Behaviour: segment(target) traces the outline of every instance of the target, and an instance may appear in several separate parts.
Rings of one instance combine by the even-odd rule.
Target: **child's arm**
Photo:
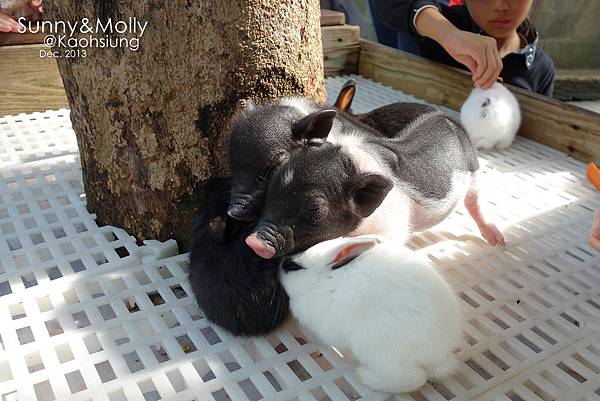
[[[433,39],[443,47],[454,59],[468,67],[472,74],[472,78],[475,86],[487,89],[496,81],[502,70],[502,61],[494,38],[480,35],[458,29],[440,13],[436,7],[428,7],[421,10],[416,17],[415,28],[420,35]]]

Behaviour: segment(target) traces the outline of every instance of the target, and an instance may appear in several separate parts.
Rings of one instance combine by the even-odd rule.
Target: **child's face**
[[[483,29],[486,33],[495,38],[506,38],[514,33],[519,25],[525,20],[532,6],[533,0],[466,0],[465,2],[472,18],[479,27]]]

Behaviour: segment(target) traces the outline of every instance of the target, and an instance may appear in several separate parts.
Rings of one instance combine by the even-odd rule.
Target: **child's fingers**
[[[494,74],[492,74],[489,80],[481,82],[476,83],[475,86],[477,86],[483,89],[489,89],[496,81],[497,80],[493,77],[497,76]]]
[[[600,209],[599,209],[595,212],[592,224],[592,232],[595,234],[599,231],[600,231]],[[598,235],[593,235],[596,236],[600,239],[600,233],[598,233]]]
[[[483,75],[479,79],[475,81],[475,86],[481,87],[485,89],[489,88],[496,80],[498,76],[498,62],[495,54],[495,50],[487,46],[485,55],[486,57],[486,63],[487,67]]]
[[[482,89],[488,89],[493,85],[494,81],[485,81],[487,82],[477,85],[479,84],[475,84],[476,87],[480,87]]]
[[[487,89],[492,86],[495,81],[495,79],[493,79],[494,74],[493,70],[491,71],[487,71],[485,76],[483,77],[479,80],[474,83],[475,86],[479,88],[486,89]]]
[[[471,72],[473,76],[474,76],[477,70],[477,62],[473,58],[469,56],[464,56],[466,57],[461,57],[458,61],[465,65]]]
[[[473,73],[473,78],[474,82],[477,82],[481,80],[485,73],[487,68],[487,59],[485,55],[485,49],[479,49],[481,50],[475,52],[474,56],[473,56],[477,63],[477,68],[474,74]]]
[[[17,32],[20,26],[19,23],[7,15],[3,13],[0,12],[0,32]]]
[[[596,249],[600,250],[600,208],[595,213],[590,231],[588,238],[589,243]]]

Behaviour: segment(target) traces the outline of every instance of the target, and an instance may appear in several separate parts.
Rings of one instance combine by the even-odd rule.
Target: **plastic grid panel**
[[[464,308],[466,321],[465,340],[458,357],[463,361],[461,372],[441,382],[429,383],[416,393],[393,396],[375,393],[357,383],[351,372],[351,363],[328,347],[317,345],[293,323],[263,338],[234,338],[208,323],[194,303],[186,280],[187,254],[157,260],[156,246],[137,246],[134,238],[118,228],[96,226],[95,217],[86,211],[76,141],[65,110],[0,118],[0,369],[0,400],[111,400],[319,400],[495,400],[510,401],[567,400],[600,400],[600,274],[598,253],[586,244],[587,229],[600,200],[585,178],[585,166],[559,152],[519,137],[507,151],[481,153],[481,183],[486,207],[504,230],[509,245],[503,249],[486,246],[462,207],[436,228],[413,236],[408,245],[417,251],[426,253],[455,288]],[[354,75],[359,87],[353,110],[358,113],[391,102],[416,100],[387,87]],[[334,97],[348,77],[327,78],[329,93]]]

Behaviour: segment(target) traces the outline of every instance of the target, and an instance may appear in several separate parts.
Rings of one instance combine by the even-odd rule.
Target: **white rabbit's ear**
[[[333,260],[329,263],[329,267],[333,270],[345,265],[373,247],[381,241],[375,237],[366,237],[362,238],[358,237],[359,238],[349,238],[338,245],[335,251]]]

